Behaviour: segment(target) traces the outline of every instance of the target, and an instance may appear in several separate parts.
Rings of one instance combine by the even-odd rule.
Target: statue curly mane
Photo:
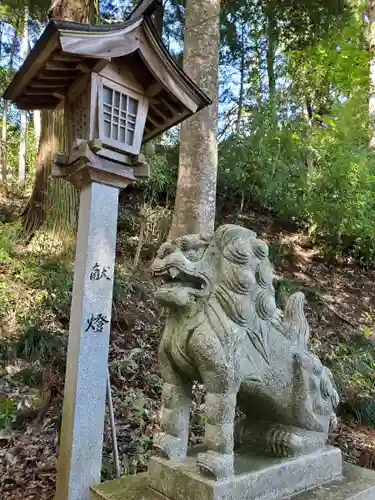
[[[256,324],[257,329],[261,329],[260,321],[268,321],[276,315],[277,309],[275,299],[275,291],[273,285],[272,267],[268,257],[268,247],[264,242],[256,238],[256,234],[249,230],[235,226],[223,226],[215,235],[213,243],[219,250],[217,266],[220,270],[216,277],[213,296],[221,307],[229,319],[246,328],[248,333]],[[209,303],[213,302],[209,299]]]

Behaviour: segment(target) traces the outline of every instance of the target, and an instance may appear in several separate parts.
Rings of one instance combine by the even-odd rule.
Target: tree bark
[[[271,113],[271,118],[274,125],[276,124],[277,117],[276,102],[276,84],[275,61],[276,52],[277,44],[277,25],[276,12],[271,7],[266,10],[267,22],[267,53],[266,57],[267,61],[267,70],[269,90],[269,101]]]
[[[2,57],[3,39],[3,37],[4,22],[1,20],[0,20],[0,60],[3,60],[1,59]]]
[[[217,170],[218,156],[217,136],[218,132],[218,76],[220,37],[219,26],[220,0],[203,0],[199,2],[192,0],[186,0],[186,15],[184,37],[184,69],[197,85],[201,87],[209,96],[214,103],[184,122],[181,126],[179,169],[176,198],[171,230],[169,236],[170,240],[187,233],[213,232],[215,219]]]
[[[49,16],[50,18],[73,21],[81,23],[88,23],[92,22],[95,14],[95,2],[92,0],[52,0],[51,9],[50,7]]]
[[[312,102],[310,96],[306,95],[304,104],[304,108],[303,113],[307,127],[306,138],[307,145],[311,144],[310,143],[312,132],[312,121],[313,115]],[[312,153],[309,146],[305,147],[306,161],[308,176],[311,176],[314,172],[314,162]]]
[[[56,112],[46,111],[41,111],[41,134],[37,157],[35,183],[31,199],[28,204],[32,203],[32,209],[28,210],[27,215],[24,219],[24,228],[30,239],[34,235],[35,231],[39,229],[41,225],[41,221],[45,220],[49,196],[49,181],[53,159],[58,146],[57,136],[51,132],[55,127]]]
[[[244,92],[245,67],[245,57],[244,34],[245,28],[243,22],[241,28],[241,44],[240,67],[240,83],[239,96],[237,116],[236,125],[236,131],[238,135],[241,130],[242,116],[243,112]]]
[[[27,111],[21,109],[20,118],[20,135],[19,158],[19,170],[18,183],[21,188],[23,188],[25,184],[26,168],[26,160],[27,138]],[[21,56],[24,61],[28,55],[29,47],[29,43],[28,22],[29,14],[28,5],[26,1],[24,8],[23,31],[22,43],[21,48]]]
[[[1,180],[4,185],[7,180],[7,172],[8,168],[7,161],[7,128],[8,106],[8,101],[4,100],[3,106],[2,117],[1,147]],[[11,48],[9,64],[8,70],[8,74],[11,75],[13,71],[13,66],[15,50],[17,44],[17,40],[18,22],[13,36]]]
[[[260,42],[258,34],[254,32],[253,49],[253,62],[251,74],[251,78],[252,88],[251,90],[252,94],[256,99],[257,105],[259,108],[262,106],[264,93],[263,90],[263,85],[261,73],[262,57],[262,51]]]
[[[375,0],[369,0],[368,3],[369,34],[368,36],[370,56],[370,65],[369,69],[370,73],[370,81],[369,104],[370,134],[370,148],[375,149]]]
[[[64,151],[64,129],[63,124],[64,116],[62,108],[51,111],[41,111],[41,134],[37,156],[36,175],[32,195],[22,215],[25,231],[30,240],[46,221],[53,232],[65,233],[75,231],[78,203],[78,193],[74,186],[61,179],[50,180],[53,159],[56,153]],[[91,22],[95,12],[94,0],[54,0],[49,11],[49,18],[62,19],[85,23]]]
[[[40,110],[34,110],[33,113],[34,134],[35,138],[36,147],[38,150],[39,146],[40,139],[41,133],[41,114]]]

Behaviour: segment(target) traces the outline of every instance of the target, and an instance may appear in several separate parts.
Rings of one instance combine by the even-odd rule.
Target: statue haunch
[[[212,478],[223,478],[233,474],[233,450],[235,445],[278,456],[292,456],[311,452],[324,447],[330,428],[335,421],[335,410],[338,404],[338,395],[334,387],[331,373],[308,349],[309,328],[303,311],[304,297],[302,293],[296,293],[289,298],[283,315],[276,307],[272,268],[268,256],[268,246],[250,230],[235,225],[226,225],[219,228],[214,235],[189,235],[162,245],[152,266],[153,273],[164,278],[164,284],[156,291],[156,298],[170,310],[160,347],[160,366],[164,381],[161,416],[163,432],[154,437],[154,447],[160,455],[171,459],[183,458],[187,452],[190,406],[192,383],[198,379],[207,389],[205,416],[205,450],[197,455],[197,466],[201,473]],[[235,422],[236,407],[244,416]]]

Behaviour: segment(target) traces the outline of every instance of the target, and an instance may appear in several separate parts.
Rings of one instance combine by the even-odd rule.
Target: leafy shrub
[[[334,257],[343,254],[350,254],[366,263],[372,263],[375,258],[375,245],[373,223],[375,215],[375,173],[372,154],[368,147],[368,123],[366,119],[367,105],[364,98],[354,98],[336,109],[336,119],[329,132],[316,131],[314,139],[317,156],[316,167],[309,186],[307,201],[307,216],[311,231],[316,238],[323,242],[325,253]]]
[[[12,426],[16,419],[17,413],[17,406],[13,400],[13,399],[7,396],[0,396],[0,429],[8,428]]]
[[[298,291],[298,287],[293,281],[286,279],[276,280],[274,284],[275,288],[275,295],[276,303],[279,308],[284,309],[287,301],[290,296],[294,293]]]
[[[42,384],[43,376],[43,371],[41,363],[37,361],[31,364],[23,369],[13,376],[13,380],[20,383],[25,386],[30,387],[38,387]]]
[[[29,326],[22,334],[19,339],[17,347],[17,355],[20,357],[31,360],[51,361],[57,357],[61,356],[63,348],[63,343],[62,338],[41,327],[35,326]]]
[[[276,129],[265,120],[262,112],[255,116],[251,126],[255,130],[246,136],[234,136],[222,143],[220,149],[218,181],[218,199],[229,199],[238,200],[238,205],[241,198],[252,206],[273,211],[288,217],[303,218],[304,196],[304,191],[306,187],[306,169],[303,163],[303,149],[302,145],[303,133],[303,126],[297,122],[281,130]]]
[[[362,334],[358,334],[348,343],[341,343],[338,347],[326,362],[331,369],[333,373],[340,396],[341,401],[339,411],[346,419],[353,420],[368,425],[375,425],[375,403],[374,399],[375,393],[374,381],[375,365],[375,343]]]

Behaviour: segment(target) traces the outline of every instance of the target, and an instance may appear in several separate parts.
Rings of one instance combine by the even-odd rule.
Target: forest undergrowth
[[[1,499],[51,499],[54,493],[63,394],[64,374],[73,274],[73,253],[64,254],[36,251],[25,244],[17,217],[22,201],[18,205],[2,197],[0,209],[3,221],[0,226],[0,493]],[[270,246],[270,253],[275,269],[275,283],[279,306],[283,307],[288,296],[296,290],[303,290],[307,299],[307,314],[311,330],[311,347],[333,371],[341,397],[339,427],[331,436],[331,441],[340,446],[348,461],[375,469],[375,412],[374,393],[375,353],[375,271],[347,261],[327,263],[321,256],[319,247],[313,245],[308,235],[270,216],[244,210],[240,215],[222,218],[221,222],[234,222],[255,230]],[[146,469],[153,434],[158,427],[158,412],[162,383],[158,371],[156,354],[165,318],[153,299],[154,285],[147,270],[148,264],[160,242],[160,220],[166,221],[166,210],[154,210],[147,219],[137,270],[133,270],[142,219],[130,208],[131,203],[120,205],[117,262],[115,280],[109,363],[122,472],[132,474]],[[192,413],[191,442],[199,442],[202,434],[204,399],[204,389],[196,384]],[[115,477],[109,425],[106,418],[102,480]]]

